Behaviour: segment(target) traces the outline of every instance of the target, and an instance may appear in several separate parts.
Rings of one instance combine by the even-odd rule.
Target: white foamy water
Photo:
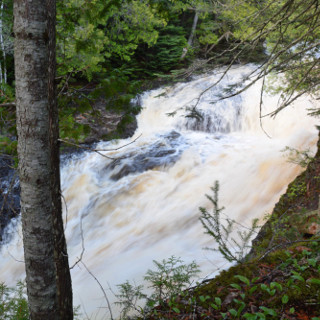
[[[250,68],[238,68],[231,71],[219,86],[205,93],[199,101],[198,108],[202,117],[201,121],[185,117],[186,112],[183,107],[192,105],[199,94],[218,78],[213,74],[204,75],[193,81],[145,93],[142,97],[143,110],[138,119],[138,129],[133,138],[115,143],[99,143],[98,149],[112,149],[128,143],[141,135],[135,142],[122,149],[103,153],[119,160],[113,161],[94,153],[87,153],[66,163],[62,169],[62,191],[68,207],[66,234],[71,266],[82,252],[81,227],[83,231],[84,247],[83,261],[104,287],[111,301],[115,300],[108,288],[112,288],[128,279],[135,280],[138,285],[148,268],[152,268],[152,260],[159,260],[174,255],[188,262],[194,260],[201,265],[202,277],[227,266],[217,253],[203,251],[203,247],[214,245],[213,240],[204,234],[199,218],[199,206],[211,208],[206,196],[217,179],[220,183],[220,205],[226,207],[224,214],[248,226],[253,218],[260,218],[270,212],[289,182],[302,170],[298,166],[288,163],[280,151],[286,146],[297,148],[314,148],[317,140],[316,120],[306,116],[306,109],[313,106],[308,98],[301,99],[292,106],[284,110],[274,119],[263,118],[263,126],[271,139],[261,129],[259,119],[260,83],[256,84],[242,95],[214,104],[210,103],[226,84],[236,81],[242,73],[248,72]],[[97,284],[80,263],[72,271],[75,305],[80,304],[93,319],[108,319],[108,313],[102,293]],[[0,270],[0,280],[12,285],[23,276],[23,265],[12,258],[23,260],[20,235],[18,231],[16,237],[1,251]],[[278,97],[264,97],[263,113],[268,113],[277,107]],[[175,117],[167,117],[171,112],[176,112]]]

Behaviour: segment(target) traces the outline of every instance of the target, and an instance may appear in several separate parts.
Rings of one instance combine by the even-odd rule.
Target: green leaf
[[[308,279],[307,282],[310,283],[320,285],[320,279],[312,278],[310,279]]]
[[[257,317],[258,315],[260,320],[265,320],[266,318],[264,314],[259,312],[257,313]]]
[[[252,287],[249,291],[249,293],[250,295],[257,290],[258,286],[257,287],[256,285]]]
[[[289,301],[289,297],[286,295],[285,294],[282,298],[282,303],[285,304]]]
[[[301,288],[298,286],[294,284],[291,284],[290,287],[298,291],[299,292],[301,292]]]
[[[316,267],[317,261],[317,259],[315,258],[311,258],[307,260],[309,264],[313,267]]]
[[[236,315],[237,317],[237,311],[234,309],[230,309],[228,310],[231,315],[235,317]]]
[[[300,275],[299,274],[295,274],[291,276],[291,278],[304,282],[305,282],[304,278]]]
[[[295,308],[293,307],[291,307],[289,311],[292,315],[295,311]]]
[[[252,314],[246,313],[242,316],[246,319],[249,320],[256,320],[258,316],[256,314]]]
[[[212,303],[210,305],[213,309],[218,310],[220,309],[216,304]]]
[[[204,302],[210,298],[209,296],[200,296],[199,298],[201,302]]]
[[[261,284],[261,289],[265,291],[268,291],[269,293],[269,289],[267,285],[263,284]]]
[[[215,297],[215,301],[217,305],[221,306],[222,302],[220,298],[219,297]]]
[[[180,313],[180,311],[177,307],[173,307],[172,310],[177,313]]]
[[[265,314],[273,316],[277,316],[277,314],[275,310],[262,306],[259,307],[259,308],[264,311]]]
[[[230,283],[230,286],[236,289],[241,290],[241,286],[237,284],[232,283],[231,285]]]
[[[274,289],[272,290],[270,290],[269,293],[271,296],[274,296],[276,292],[276,290]]]
[[[241,316],[240,315],[245,307],[246,306],[244,302],[241,302],[241,306],[239,308],[237,312],[237,316]]]
[[[276,288],[280,291],[282,291],[282,285],[280,283],[276,282],[271,282],[270,287],[271,289]]]
[[[237,276],[233,276],[238,279],[244,283],[248,285],[250,285],[250,282],[248,278],[244,276],[239,275],[235,275]]]
[[[312,254],[312,252],[305,250],[303,250],[302,253],[304,256],[308,256]]]

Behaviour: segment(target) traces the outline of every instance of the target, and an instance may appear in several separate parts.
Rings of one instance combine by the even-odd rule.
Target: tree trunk
[[[2,74],[2,64],[0,60],[0,90],[2,87],[3,82],[6,83],[6,71],[5,60],[6,60],[4,48],[3,37],[3,9],[4,5],[2,0],[0,3],[0,49],[2,52],[4,64],[4,71]]]
[[[7,57],[6,59],[7,54],[7,50],[5,42],[6,39],[5,38],[6,27],[4,17],[4,13],[5,7],[4,0],[2,0],[0,3],[0,49],[2,52],[2,58],[3,63],[1,73],[0,71],[1,75],[0,83],[4,82],[2,83],[6,84],[7,82]],[[0,66],[1,64],[1,59],[0,61]]]
[[[55,51],[56,37],[55,32],[56,18],[56,0],[47,0],[49,17],[48,21],[49,39],[49,61],[48,66],[49,80],[48,85],[49,107],[50,130],[51,162],[51,187],[53,210],[54,250],[54,254],[57,274],[57,288],[58,304],[60,312],[60,318],[64,320],[69,320],[73,319],[72,292],[72,288],[67,251],[63,225],[61,199],[60,178],[59,137],[58,110],[57,106],[55,81],[56,75],[56,58]]]
[[[183,60],[185,57],[187,53],[189,48],[192,46],[193,40],[197,25],[199,16],[197,11],[195,11],[195,15],[193,21],[193,23],[190,35],[189,36],[188,43],[188,47],[186,48],[184,48],[183,52],[180,58],[180,60]]]
[[[17,118],[19,169],[21,192],[21,210],[28,297],[31,320],[67,320],[72,319],[72,297],[71,284],[61,215],[60,180],[57,134],[58,129],[54,82],[55,65],[54,42],[55,10],[54,1],[32,0],[14,0],[15,64]]]

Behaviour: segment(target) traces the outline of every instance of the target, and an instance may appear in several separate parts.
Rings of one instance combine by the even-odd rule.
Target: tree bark
[[[4,5],[2,0],[0,3],[0,48],[2,52],[3,58],[3,65],[4,63],[3,70],[4,70],[2,73],[2,65],[0,60],[0,88],[2,88],[2,84],[3,82],[5,83],[7,82],[6,75],[6,64],[5,66],[6,57],[3,40],[3,11]]]
[[[180,60],[183,60],[185,57],[187,53],[189,48],[192,46],[193,40],[197,25],[199,16],[197,11],[195,11],[194,20],[193,18],[193,23],[190,35],[189,34],[188,45],[186,48],[185,47],[182,54],[180,58]]]
[[[55,16],[54,0],[14,0],[15,63],[16,95],[19,169],[19,174],[21,190],[21,210],[28,298],[31,320],[68,320],[73,318],[72,311],[72,293],[65,240],[64,236],[61,212],[59,159],[57,140],[58,127],[54,80],[55,68],[54,38]]]
[[[51,163],[51,187],[53,211],[54,248],[54,253],[57,276],[57,288],[58,304],[60,312],[60,318],[64,320],[69,320],[73,319],[72,291],[72,286],[70,274],[66,243],[63,224],[61,200],[60,177],[59,137],[58,109],[57,105],[55,79],[56,77],[56,57],[55,53],[56,39],[55,29],[56,21],[56,4],[55,0],[47,0],[48,12],[49,17],[48,21],[49,39],[48,47],[49,45],[48,82],[49,109],[50,129]]]

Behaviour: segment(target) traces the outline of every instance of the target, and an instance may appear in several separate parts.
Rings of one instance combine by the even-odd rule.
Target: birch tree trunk
[[[2,74],[2,68],[1,59],[0,62],[0,89],[1,87],[3,82],[6,83],[6,69],[5,62],[6,58],[5,53],[3,35],[3,9],[4,5],[3,1],[0,1],[0,48],[2,52],[4,65],[3,67],[4,71]]]
[[[192,27],[191,32],[188,39],[188,46],[185,48],[184,49],[182,54],[180,58],[180,60],[183,60],[185,57],[190,47],[192,46],[193,40],[197,25],[199,16],[197,11],[195,11],[194,20],[193,18],[193,23]]]
[[[6,10],[5,2],[6,1],[2,0],[0,2],[0,49],[2,52],[2,69],[1,76],[2,80],[0,78],[0,83],[3,82],[5,85],[7,82],[7,53],[9,52],[10,48],[10,43],[9,45],[10,40],[5,38],[8,38],[8,34],[6,22],[5,15],[5,8]],[[0,59],[0,63],[1,65],[1,61]]]
[[[72,292],[62,220],[61,209],[58,144],[57,146],[58,129],[54,82],[55,68],[54,39],[55,13],[54,0],[14,0],[15,65],[17,118],[19,173],[21,189],[21,208],[23,236],[29,307],[32,320],[68,320],[73,318],[72,311]]]

